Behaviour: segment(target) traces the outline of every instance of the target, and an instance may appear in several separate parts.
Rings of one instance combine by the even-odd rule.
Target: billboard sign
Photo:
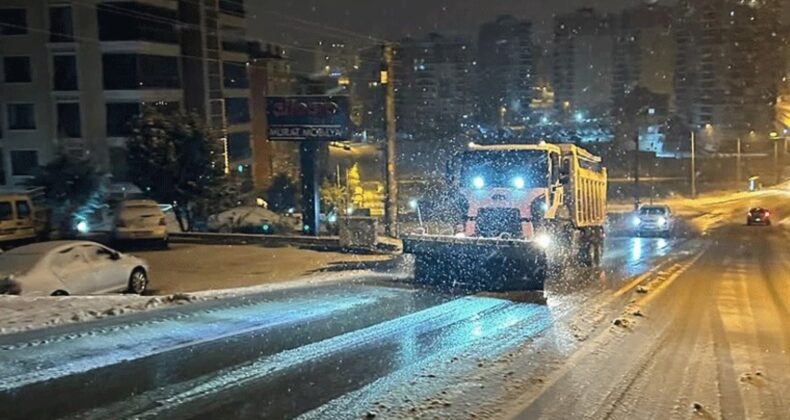
[[[268,138],[274,141],[341,141],[350,139],[350,102],[348,96],[279,96],[275,97],[267,97]]]

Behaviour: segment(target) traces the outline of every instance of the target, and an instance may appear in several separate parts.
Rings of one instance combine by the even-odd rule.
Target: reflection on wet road
[[[288,418],[344,401],[351,393],[374,389],[371,384],[386,381],[392,384],[408,381],[430,361],[449,359],[469,351],[491,356],[509,350],[551,327],[556,318],[575,309],[581,295],[586,298],[621,287],[628,278],[650,268],[661,258],[683,246],[681,242],[660,238],[616,238],[608,240],[603,270],[572,270],[548,283],[548,299],[512,300],[498,297],[449,295],[445,292],[371,281],[300,288],[125,317],[78,327],[56,328],[43,332],[0,338],[0,418],[16,418],[77,416],[90,418],[131,417],[191,418],[242,417]],[[61,363],[66,354],[70,363]]]

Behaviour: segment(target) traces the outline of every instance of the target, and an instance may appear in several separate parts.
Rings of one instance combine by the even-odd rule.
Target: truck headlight
[[[537,246],[543,249],[547,249],[551,246],[552,242],[551,238],[548,234],[542,233],[535,236],[535,242]]]
[[[665,226],[667,223],[667,219],[664,217],[659,217],[657,221],[658,225],[661,226]]]
[[[485,184],[485,179],[481,176],[475,176],[472,180],[472,186],[477,189],[481,189],[485,187],[486,183]]]
[[[641,225],[642,222],[640,218],[638,217],[634,217],[632,221],[632,222],[634,226],[638,226]]]
[[[512,183],[513,187],[517,189],[524,189],[525,187],[525,181],[523,177],[519,176],[513,178]]]

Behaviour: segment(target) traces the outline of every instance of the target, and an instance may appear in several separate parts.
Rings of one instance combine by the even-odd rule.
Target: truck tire
[[[598,239],[594,245],[594,253],[592,262],[594,267],[601,267],[603,259],[604,247],[603,235],[600,235]]]

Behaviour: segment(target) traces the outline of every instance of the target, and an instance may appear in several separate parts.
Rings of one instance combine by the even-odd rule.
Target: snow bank
[[[363,279],[367,281],[384,280],[396,280],[405,276],[401,274],[387,274],[361,270],[330,273],[321,273],[292,280],[256,286],[189,293],[179,293],[162,296],[113,295],[90,296],[42,297],[31,297],[0,295],[0,334],[7,334],[105,318],[203,301],[264,293],[279,290],[312,286],[324,283],[348,281]]]
[[[0,334],[6,334],[55,326],[69,323],[80,322],[131,313],[162,307],[187,303],[203,299],[190,295],[179,294],[167,296],[152,297],[125,295],[82,296],[50,297],[29,297],[5,295],[0,295]]]

